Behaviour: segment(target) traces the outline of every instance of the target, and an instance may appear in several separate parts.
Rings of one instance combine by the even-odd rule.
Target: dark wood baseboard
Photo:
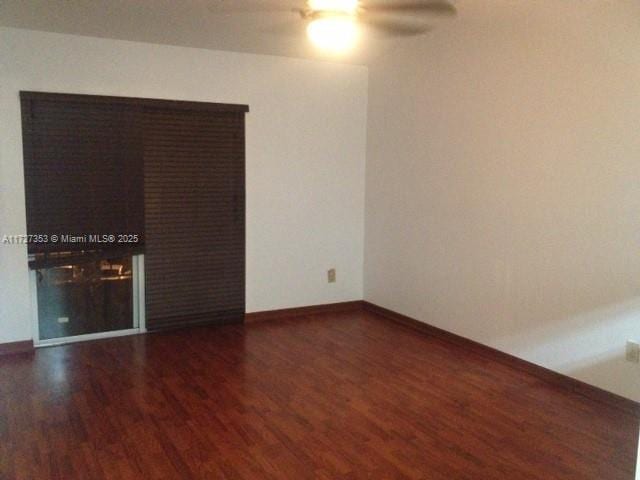
[[[544,381],[617,409],[633,416],[640,418],[640,403],[634,401],[532,363],[501,351],[458,335],[452,333],[363,300],[363,309],[408,327],[438,338],[466,349],[484,357],[528,373]]]
[[[251,323],[270,320],[274,320],[293,317],[331,313],[337,313],[359,311],[363,310],[363,301],[359,300],[357,301],[352,301],[328,304],[291,308],[275,310],[250,313],[245,314],[245,323]]]
[[[0,344],[0,356],[18,354],[33,353],[35,349],[32,339],[27,341],[21,341],[17,342],[5,343]]]

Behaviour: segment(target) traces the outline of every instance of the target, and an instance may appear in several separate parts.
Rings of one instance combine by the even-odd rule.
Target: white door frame
[[[43,340],[40,339],[39,330],[37,289],[37,275],[36,270],[29,270],[31,305],[32,328],[33,342],[35,347],[40,347],[60,345],[71,343],[145,333],[146,329],[145,286],[145,278],[144,255],[132,255],[132,290],[133,312],[133,323],[134,327],[130,329],[118,330]]]

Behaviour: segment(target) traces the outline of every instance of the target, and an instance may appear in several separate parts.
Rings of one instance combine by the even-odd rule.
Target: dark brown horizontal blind
[[[63,263],[80,255],[99,259],[117,248],[119,254],[145,253],[147,327],[151,329],[212,322],[221,323],[242,322],[244,318],[245,272],[245,182],[244,117],[249,107],[242,105],[101,96],[21,92],[28,234],[57,235],[58,242],[30,243],[30,253],[48,253],[31,263],[39,268]],[[136,234],[138,243],[109,245],[60,241],[63,234],[75,238],[87,235]]]
[[[21,92],[22,105],[27,234],[46,236],[28,243],[29,253],[87,250],[132,246],[138,247],[144,244],[144,208],[142,146],[137,111],[127,104],[93,103],[72,95],[65,95]]]
[[[146,227],[147,238],[145,262],[147,328],[155,329],[208,322],[222,323],[242,322],[244,317],[245,293],[245,149],[243,112],[188,110],[146,106],[143,115]]]

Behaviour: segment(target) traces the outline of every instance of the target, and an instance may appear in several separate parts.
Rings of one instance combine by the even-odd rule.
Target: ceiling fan
[[[271,11],[283,11],[296,12],[303,21],[307,22],[307,34],[313,44],[323,50],[334,53],[341,53],[349,50],[356,42],[359,35],[359,26],[365,26],[391,36],[407,36],[423,34],[430,30],[427,20],[433,16],[451,17],[456,15],[456,8],[446,0],[304,0],[303,5],[292,6],[290,1],[287,8],[282,2],[278,4],[270,3],[262,3],[259,9]],[[254,10],[249,5],[247,10]]]

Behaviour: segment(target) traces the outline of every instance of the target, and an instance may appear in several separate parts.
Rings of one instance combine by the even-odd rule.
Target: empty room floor
[[[539,480],[562,479],[632,480],[635,466],[638,420],[631,415],[544,382],[528,374],[364,311],[310,316],[252,324],[202,328],[122,338],[38,350],[34,356],[0,357],[0,478],[5,479],[371,479],[518,479]]]

